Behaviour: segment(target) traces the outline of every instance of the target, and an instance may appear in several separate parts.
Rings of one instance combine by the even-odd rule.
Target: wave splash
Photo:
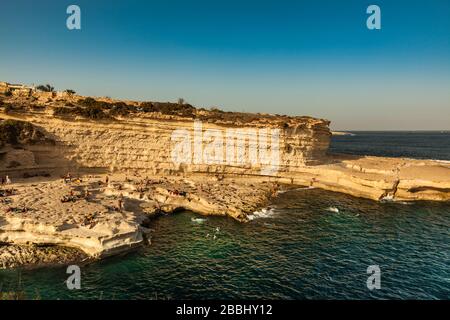
[[[205,222],[207,219],[201,218],[191,218],[191,221],[195,223],[201,224]]]
[[[256,211],[249,215],[248,214],[248,218],[250,221],[255,219],[258,218],[272,218],[277,213],[276,209],[268,207],[269,208],[264,208],[260,210]]]
[[[339,209],[336,207],[330,207],[326,208],[326,212],[327,211],[335,213],[339,213]]]

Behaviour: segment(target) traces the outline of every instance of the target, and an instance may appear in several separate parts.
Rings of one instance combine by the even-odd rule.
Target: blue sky
[[[0,16],[0,80],[33,84],[51,83],[58,89],[72,88],[81,94],[140,100],[173,101],[180,97],[197,106],[218,106],[226,110],[307,115],[329,119],[334,129],[345,130],[399,130],[450,129],[450,0],[330,1],[259,1],[213,0],[116,1],[112,0],[78,1],[55,0],[27,1],[17,0],[1,3]],[[71,31],[66,28],[66,7],[71,4],[80,5],[82,13],[82,30]],[[371,3],[381,7],[382,29],[373,31],[366,29],[366,9]]]

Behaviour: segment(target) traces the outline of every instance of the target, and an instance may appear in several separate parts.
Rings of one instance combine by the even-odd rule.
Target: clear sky
[[[378,130],[388,129],[399,130],[450,129],[450,0],[444,0],[348,0],[342,1],[311,0],[307,1],[167,0],[154,1],[82,0],[28,1],[2,1],[0,8],[0,80],[30,84],[51,83],[58,89],[71,88],[84,95],[106,96],[139,100],[174,101],[180,97],[194,105],[203,107],[218,106],[226,110],[307,115],[329,119],[336,130]],[[66,27],[66,7],[74,3],[81,7],[82,30],[69,31]],[[381,7],[382,30],[368,30],[366,26],[366,9],[371,3]]]

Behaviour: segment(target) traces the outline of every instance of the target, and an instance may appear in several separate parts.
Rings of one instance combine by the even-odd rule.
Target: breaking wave
[[[336,207],[330,207],[326,208],[326,212],[327,211],[335,213],[339,213],[339,209]]]
[[[253,220],[257,218],[270,218],[274,216],[277,213],[275,209],[273,208],[263,208],[263,209],[256,211],[248,216],[249,220]]]
[[[199,223],[200,224],[206,221],[208,219],[200,218],[191,218],[191,221],[195,223]]]

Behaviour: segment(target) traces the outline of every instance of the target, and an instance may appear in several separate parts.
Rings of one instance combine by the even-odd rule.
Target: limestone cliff
[[[331,134],[328,121],[309,117],[295,117],[261,114],[227,113],[216,110],[197,109],[185,104],[165,104],[86,98],[78,96],[55,97],[50,102],[46,93],[34,93],[29,97],[15,96],[4,99],[0,118],[27,121],[40,130],[52,144],[39,143],[22,145],[21,149],[5,147],[0,151],[0,168],[3,174],[22,174],[35,170],[49,170],[91,172],[129,172],[136,171],[153,175],[189,176],[202,174],[219,176],[252,177],[292,184],[317,187],[373,199],[432,200],[450,200],[450,172],[448,163],[371,157],[332,156],[327,154]]]
[[[100,99],[48,92],[42,93],[27,87],[0,83],[0,92],[10,92],[0,96],[0,175],[12,177],[15,183],[0,190],[0,241],[14,245],[47,244],[76,248],[91,257],[99,257],[130,249],[143,243],[147,230],[143,225],[149,215],[187,209],[206,215],[226,215],[243,222],[248,221],[252,212],[268,204],[270,198],[275,195],[279,184],[315,187],[371,199],[387,201],[396,200],[406,201],[425,200],[450,201],[450,163],[438,161],[338,155],[327,154],[331,135],[328,121],[309,117],[293,117],[263,114],[229,113],[216,110],[197,109],[187,104],[121,101],[104,98]],[[17,260],[1,262],[16,250],[0,250],[0,265],[16,265]],[[68,172],[83,178],[73,181],[60,181],[55,177]],[[103,184],[104,173],[113,174],[115,180]]]
[[[56,117],[52,107],[40,111],[26,110],[19,112],[0,113],[2,119],[15,119],[30,122],[55,142],[55,146],[30,145],[25,148],[35,153],[36,167],[95,169],[105,171],[143,170],[153,174],[204,173],[219,173],[260,175],[265,166],[271,166],[271,173],[294,171],[298,167],[320,163],[325,160],[330,136],[328,121],[306,117],[286,118],[287,122],[281,123],[265,121],[247,123],[241,126],[220,123],[220,121],[197,120],[175,116],[168,117],[140,114],[114,119],[92,120],[80,117]],[[183,130],[189,137],[191,146],[186,160],[178,163],[174,159],[173,152],[179,142],[174,134]],[[222,146],[221,155],[216,152],[207,153],[208,146],[217,146],[217,140]],[[195,143],[200,138],[200,150],[196,150]],[[21,169],[32,169],[28,164]],[[231,135],[234,145],[229,144]],[[273,141],[274,132],[278,141]]]

